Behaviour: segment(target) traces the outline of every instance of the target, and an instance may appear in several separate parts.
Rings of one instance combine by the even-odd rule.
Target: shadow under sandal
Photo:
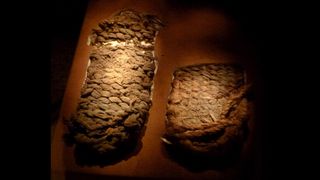
[[[162,139],[170,149],[174,148],[189,153],[203,157],[209,157],[218,158],[228,156],[231,152],[240,147],[245,135],[248,117],[248,102],[246,97],[249,87],[245,81],[244,71],[239,65],[225,64],[203,64],[179,68],[173,73],[172,88],[168,100],[166,116],[166,133]]]
[[[123,10],[113,15],[110,19],[99,22],[97,29],[93,29],[89,38],[90,52],[90,58],[86,74],[86,78],[84,83],[82,89],[76,112],[65,122],[69,130],[68,135],[80,147],[84,147],[93,153],[99,155],[103,155],[117,151],[121,151],[129,144],[135,144],[139,139],[147,121],[149,111],[151,104],[153,79],[156,69],[157,63],[154,56],[154,48],[156,33],[163,25],[156,16],[139,13],[132,10]]]

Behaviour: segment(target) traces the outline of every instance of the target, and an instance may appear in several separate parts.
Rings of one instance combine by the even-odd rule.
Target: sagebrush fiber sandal
[[[168,100],[166,118],[166,133],[163,139],[165,143],[178,146],[188,151],[216,156],[222,155],[230,150],[235,145],[241,142],[248,117],[247,108],[247,100],[246,96],[249,87],[246,83],[244,70],[240,66],[227,64],[203,64],[179,68],[173,73],[172,88]]]
[[[85,145],[98,154],[102,154],[116,150],[130,141],[135,141],[139,136],[147,120],[152,98],[153,77],[156,71],[157,63],[154,54],[155,37],[162,24],[158,18],[152,15],[139,13],[132,10],[122,10],[109,19],[99,23],[99,27],[94,29],[89,39],[89,44],[91,45],[90,58],[85,81],[81,93],[77,109],[71,118],[66,122],[71,136],[77,144]]]

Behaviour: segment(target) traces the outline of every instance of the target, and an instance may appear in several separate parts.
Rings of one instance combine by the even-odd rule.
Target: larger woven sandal
[[[248,102],[246,97],[249,87],[246,83],[245,76],[245,71],[239,65],[221,64],[203,64],[179,68],[173,73],[172,88],[168,100],[166,118],[166,133],[163,138],[163,141],[170,145],[174,145],[180,148],[190,152],[215,156],[222,156],[229,152],[243,141],[248,118]]]
[[[127,144],[138,140],[142,130],[146,124],[151,103],[153,80],[157,64],[154,54],[155,37],[162,24],[158,18],[152,15],[144,14],[131,10],[122,10],[110,18],[99,23],[99,27],[93,29],[92,33],[89,39],[89,44],[91,45],[90,58],[85,81],[83,85],[77,109],[66,123],[69,130],[69,134],[73,139],[75,143],[86,147],[98,154],[103,154],[119,150]]]

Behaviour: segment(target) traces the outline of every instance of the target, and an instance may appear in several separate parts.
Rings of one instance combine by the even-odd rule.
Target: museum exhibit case
[[[186,178],[193,179],[242,179],[251,178],[259,161],[257,148],[259,119],[256,113],[257,105],[255,97],[259,97],[259,87],[256,82],[260,76],[250,44],[240,32],[236,21],[224,11],[214,6],[201,6],[183,5],[167,1],[130,1],[126,0],[114,1],[93,0],[89,1],[69,76],[59,117],[54,129],[51,145],[51,179],[130,178],[137,179],[149,178],[160,179]]]

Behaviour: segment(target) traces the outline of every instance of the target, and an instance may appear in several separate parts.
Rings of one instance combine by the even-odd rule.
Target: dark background
[[[50,115],[51,123],[54,124],[58,117],[60,108],[62,102],[63,96],[72,62],[80,32],[88,1],[86,0],[74,0],[68,1],[58,0],[54,2],[54,6],[51,41],[50,74]]]
[[[273,161],[272,156],[272,146],[271,142],[273,137],[269,135],[275,129],[271,129],[272,123],[272,113],[269,104],[272,104],[272,98],[270,99],[271,87],[273,78],[269,68],[271,64],[275,61],[275,57],[270,56],[276,49],[268,44],[272,37],[273,23],[274,18],[271,13],[266,13],[265,10],[269,4],[261,2],[260,3],[231,1],[217,2],[197,0],[199,1],[171,1],[172,5],[177,7],[190,6],[207,6],[218,7],[224,11],[240,24],[240,29],[253,45],[255,51],[257,55],[259,69],[261,69],[263,90],[264,114],[261,126],[262,134],[258,149],[260,150],[262,155],[259,166],[254,168],[258,172],[253,172],[257,179],[275,179],[273,164],[278,163]],[[80,32],[88,1],[86,0],[77,0],[65,1],[59,0],[54,2],[51,42],[50,71],[50,120],[51,128],[53,128],[58,117],[68,77]]]
[[[303,53],[308,44],[303,39],[308,38],[307,21],[311,20],[301,15],[306,13],[305,4],[270,1],[236,1],[228,0],[220,2],[198,0],[196,1],[172,1],[172,6],[213,6],[222,8],[239,23],[242,31],[253,45],[257,56],[258,65],[262,75],[261,79],[263,90],[262,103],[263,101],[261,131],[261,143],[259,148],[262,154],[261,167],[257,167],[258,171],[257,179],[270,179],[289,178],[287,176],[307,178],[310,174],[303,171],[307,167],[304,165],[305,155],[309,153],[309,149],[313,149],[314,142],[303,136],[312,137],[315,132],[310,130],[310,121],[313,120],[311,107],[307,111],[308,105],[305,101],[313,93],[305,88],[312,77],[316,76],[316,72],[310,63],[309,53]],[[57,119],[72,62],[88,0],[72,0],[68,1],[58,0],[53,2],[50,63],[50,123],[52,127]],[[308,126],[301,123],[309,121]]]

